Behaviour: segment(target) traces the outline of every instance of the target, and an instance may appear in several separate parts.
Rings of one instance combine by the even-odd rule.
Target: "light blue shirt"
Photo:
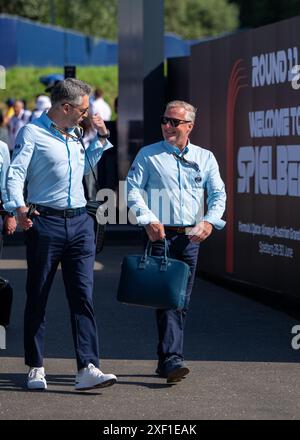
[[[144,147],[139,151],[129,171],[127,178],[127,188],[128,206],[139,224],[143,225],[158,221],[166,225],[176,225],[185,226],[194,225],[204,220],[212,224],[215,228],[220,229],[224,227],[225,223],[221,218],[225,209],[226,196],[224,184],[220,176],[218,164],[212,152],[208,150],[189,143],[183,152],[164,141]],[[193,167],[184,163],[173,156],[174,152],[188,160],[195,162],[198,166]],[[205,191],[207,195],[207,211],[204,216],[204,195]]]
[[[3,203],[7,202],[6,180],[8,168],[9,168],[10,161],[10,157],[9,150],[7,144],[1,141],[0,142],[0,183],[1,199]]]
[[[21,129],[17,137],[13,158],[7,174],[7,191],[9,200],[5,205],[5,209],[11,211],[25,204],[23,193],[25,179],[27,181],[28,201],[32,203],[43,205],[56,209],[78,208],[86,205],[82,183],[83,175],[90,173],[90,166],[87,160],[82,146],[79,141],[68,137],[64,137],[60,132],[56,130],[52,122],[45,112],[41,116]],[[87,151],[92,167],[94,167],[101,157],[104,151],[113,146],[107,140],[103,146],[97,135],[88,146]],[[68,129],[68,133],[75,135],[72,129]]]

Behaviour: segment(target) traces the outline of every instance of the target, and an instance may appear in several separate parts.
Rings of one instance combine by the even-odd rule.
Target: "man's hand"
[[[15,232],[17,224],[16,221],[15,217],[14,217],[7,215],[4,219],[4,231],[7,235],[11,235]]]
[[[209,223],[205,221],[202,221],[192,228],[191,229],[188,233],[188,234],[190,241],[195,242],[201,242],[208,238],[212,232],[213,228],[213,226]]]
[[[163,224],[159,223],[151,223],[147,225],[146,224],[145,229],[147,234],[149,238],[152,242],[159,240],[161,240],[165,238],[165,232]]]
[[[29,209],[28,207],[24,206],[16,209],[18,223],[22,229],[27,230],[32,227],[33,224],[31,219],[27,217],[27,213]],[[39,212],[35,210],[33,214],[34,215],[41,215],[38,213]]]
[[[94,128],[97,132],[101,135],[107,134],[108,131],[103,120],[99,114],[97,113],[91,117],[91,121]]]

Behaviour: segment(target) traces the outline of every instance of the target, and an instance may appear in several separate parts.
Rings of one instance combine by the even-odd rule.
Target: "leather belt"
[[[170,230],[175,232],[179,234],[185,234],[186,232],[186,228],[190,228],[194,227],[190,225],[188,226],[164,226],[165,231],[166,230]]]
[[[71,208],[63,210],[59,210],[44,206],[40,205],[36,205],[36,209],[40,214],[42,216],[54,216],[64,218],[71,218],[82,214],[87,212],[85,207],[75,208]]]

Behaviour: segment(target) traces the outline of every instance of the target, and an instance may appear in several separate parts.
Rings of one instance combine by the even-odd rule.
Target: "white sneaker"
[[[44,367],[31,367],[29,371],[27,381],[27,388],[29,389],[33,389],[38,390],[47,389],[47,383],[45,379],[45,372]]]
[[[88,366],[80,370],[76,376],[75,385],[75,390],[86,390],[94,388],[98,388],[111,386],[117,382],[117,377],[113,374],[104,374],[96,367],[91,363]]]

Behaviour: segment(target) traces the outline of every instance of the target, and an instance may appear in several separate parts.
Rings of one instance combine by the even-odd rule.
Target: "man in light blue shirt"
[[[161,125],[164,141],[144,147],[138,153],[132,165],[127,177],[128,205],[130,209],[130,215],[136,218],[137,223],[144,226],[147,236],[152,242],[152,255],[162,256],[164,251],[164,238],[166,238],[171,256],[189,264],[191,272],[186,293],[186,301],[184,311],[166,310],[156,310],[156,316],[159,338],[157,350],[158,358],[158,366],[156,372],[162,377],[166,377],[169,383],[179,381],[190,371],[184,362],[183,350],[184,328],[197,263],[199,244],[210,236],[213,230],[223,228],[225,223],[221,218],[225,209],[226,193],[217,162],[212,152],[192,144],[189,139],[195,121],[196,109],[191,105],[183,101],[172,101],[167,105],[164,115],[161,119]],[[204,214],[204,196],[207,192],[207,212]]]
[[[19,224],[26,232],[27,260],[28,265],[26,291],[27,295],[24,330],[25,362],[29,367],[27,385],[28,389],[47,389],[47,384],[43,365],[46,304],[50,288],[59,263],[61,263],[63,277],[71,314],[72,331],[77,363],[78,373],[76,377],[75,389],[80,390],[109,386],[116,382],[116,375],[102,373],[99,368],[98,338],[92,298],[93,284],[93,271],[95,251],[93,220],[87,213],[82,181],[84,175],[90,171],[90,166],[77,136],[76,126],[88,115],[91,87],[81,81],[69,78],[58,83],[51,92],[51,109],[40,117],[22,128],[17,136],[13,159],[7,174],[7,185],[8,201],[5,205],[6,210],[16,210]],[[109,134],[100,115],[93,115],[92,122],[97,134],[86,150],[92,167],[101,157],[104,150],[113,146],[106,140]],[[29,215],[28,207],[25,203],[23,194],[25,180],[27,184],[27,203],[34,207],[33,215]]]

